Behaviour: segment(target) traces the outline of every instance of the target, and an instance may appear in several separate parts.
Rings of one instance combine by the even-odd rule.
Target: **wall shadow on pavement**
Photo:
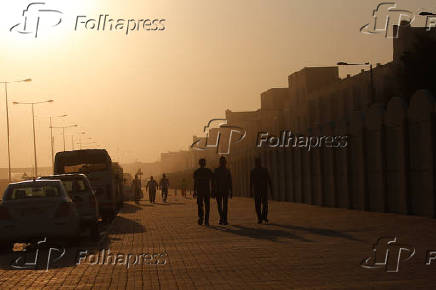
[[[242,236],[258,239],[264,240],[268,240],[274,242],[280,243],[285,242],[278,239],[293,239],[298,240],[304,242],[312,242],[312,241],[303,237],[297,235],[289,231],[277,229],[258,228],[254,228],[237,225],[233,225],[229,227],[214,226],[210,226],[210,228],[220,231],[237,235]]]
[[[147,232],[145,228],[141,223],[136,220],[126,218],[121,216],[117,216],[113,221],[110,227],[110,234],[117,234],[136,233],[140,233]]]
[[[300,231],[304,231],[312,234],[324,236],[342,238],[354,241],[364,242],[363,241],[353,237],[353,236],[348,233],[354,231],[339,231],[330,229],[307,227],[292,225],[283,225],[272,223],[270,225],[287,229],[292,230]]]

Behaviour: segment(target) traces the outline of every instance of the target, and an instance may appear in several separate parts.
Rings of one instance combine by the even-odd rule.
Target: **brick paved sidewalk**
[[[143,200],[139,206],[129,202],[109,228],[107,237],[97,245],[84,241],[79,248],[67,248],[67,255],[48,271],[44,270],[45,264],[40,265],[41,270],[12,270],[7,264],[22,253],[17,252],[1,256],[0,279],[0,289],[29,287],[50,289],[59,287],[88,289],[105,288],[202,289],[345,288],[431,288],[436,281],[436,265],[425,266],[427,250],[436,250],[436,220],[415,217],[324,208],[292,203],[270,202],[270,225],[257,225],[252,200],[241,198],[230,200],[230,226],[219,226],[215,200],[211,202],[211,227],[196,225],[196,201],[170,196],[168,204],[151,204]],[[372,245],[382,236],[398,236],[399,242],[416,247],[416,254],[412,259],[400,263],[399,273],[387,273],[382,269],[362,269],[359,263],[371,254]],[[84,249],[95,254],[102,253],[103,248],[110,249],[111,253],[139,255],[147,253],[168,254],[159,261],[167,261],[166,265],[131,265],[129,269],[124,265],[91,265],[89,259],[76,267],[78,251]]]

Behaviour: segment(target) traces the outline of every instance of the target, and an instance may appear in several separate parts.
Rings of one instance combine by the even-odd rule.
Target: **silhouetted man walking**
[[[209,226],[210,199],[212,180],[213,182],[213,174],[210,169],[205,167],[206,165],[206,159],[200,159],[199,162],[200,167],[195,171],[193,176],[194,178],[194,197],[197,197],[198,213],[198,224],[201,225],[203,224],[203,217],[204,219],[205,226]]]
[[[135,199],[135,203],[138,204],[139,204],[139,200],[141,199],[141,191],[142,189],[141,180],[137,173],[133,182],[134,193]]]
[[[255,168],[251,170],[250,179],[250,192],[253,197],[254,195],[255,203],[255,207],[258,219],[259,225],[263,221],[268,222],[268,217],[267,219],[268,211],[268,186],[272,194],[272,190],[273,192],[270,176],[267,169],[262,167],[260,158],[255,158]]]
[[[163,176],[159,183],[159,186],[161,190],[162,194],[162,198],[165,203],[167,200],[169,185],[169,181],[165,174],[163,174]]]
[[[223,155],[219,160],[220,166],[214,170],[214,179],[213,188],[216,199],[217,200],[218,210],[220,216],[219,225],[227,225],[228,223],[227,214],[228,216],[228,197],[232,198],[232,180],[230,170],[226,166],[227,162],[225,157]]]
[[[146,190],[148,190],[149,194],[149,199],[151,203],[155,203],[156,191],[156,190],[158,186],[157,182],[154,180],[153,176],[151,176],[149,181],[148,181],[146,186]]]
[[[187,183],[185,178],[183,178],[181,182],[181,191],[182,197],[186,198]]]

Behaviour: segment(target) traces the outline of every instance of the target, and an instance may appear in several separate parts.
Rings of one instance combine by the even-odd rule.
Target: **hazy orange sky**
[[[223,117],[226,109],[237,111],[254,110],[260,107],[259,94],[269,88],[287,86],[287,75],[308,66],[331,66],[339,61],[385,63],[392,59],[392,41],[380,35],[370,36],[359,32],[360,27],[370,21],[372,11],[380,1],[334,0],[223,0],[219,1],[189,0],[154,0],[106,1],[71,0],[45,1],[47,8],[62,10],[62,24],[51,28],[41,27],[38,38],[9,31],[11,27],[21,21],[21,14],[30,1],[2,1],[0,12],[0,81],[32,78],[34,82],[9,85],[12,161],[13,167],[33,167],[32,123],[30,107],[13,105],[11,101],[34,101],[54,99],[55,103],[36,106],[38,162],[40,166],[49,166],[50,159],[49,115],[69,114],[67,118],[54,122],[56,126],[78,124],[80,128],[67,130],[67,150],[71,149],[71,136],[83,131],[102,147],[107,148],[114,159],[123,162],[158,160],[161,152],[174,151],[187,148],[192,141],[192,135],[202,133],[203,126],[210,119]],[[76,15],[85,15],[89,18],[97,18],[102,13],[114,18],[136,19],[147,18],[165,18],[165,31],[134,31],[127,36],[121,31],[74,31]],[[4,89],[0,86],[0,167],[7,167]],[[397,1],[398,7],[411,10],[422,8],[435,11],[436,2],[428,1]],[[56,151],[62,150],[61,130],[55,130]],[[351,72],[341,68],[341,75]]]

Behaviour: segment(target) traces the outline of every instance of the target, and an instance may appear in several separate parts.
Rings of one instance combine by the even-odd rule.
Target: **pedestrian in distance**
[[[182,198],[183,196],[186,200],[186,193],[187,187],[187,183],[185,178],[183,178],[181,182],[181,190]]]
[[[251,170],[250,179],[250,192],[252,197],[253,195],[255,202],[255,208],[258,220],[258,224],[261,224],[263,221],[268,224],[268,187],[272,195],[273,190],[271,180],[269,173],[267,169],[262,167],[260,158],[255,158],[255,168]]]
[[[214,173],[213,192],[215,196],[217,203],[218,211],[220,216],[219,225],[228,225],[228,201],[229,197],[232,198],[232,179],[230,171],[226,166],[227,162],[226,158],[222,155],[219,160],[219,167],[215,169]]]
[[[136,188],[136,174],[135,177],[132,179],[131,184],[132,200],[135,200]]]
[[[159,183],[159,188],[161,189],[162,197],[163,202],[167,202],[168,193],[169,185],[169,181],[165,174],[163,174],[162,178]]]
[[[193,198],[197,197],[198,213],[198,224],[202,225],[204,219],[204,225],[209,226],[210,201],[213,178],[213,172],[208,168],[206,168],[206,160],[202,158],[199,160],[199,164],[200,168],[195,171],[193,175],[194,181],[194,193]]]
[[[141,199],[142,188],[141,179],[140,179],[138,174],[136,174],[133,183],[134,190],[135,196],[135,203],[138,204],[139,204],[139,200]]]
[[[155,203],[156,191],[158,187],[158,185],[156,181],[154,180],[153,176],[151,176],[149,181],[147,182],[146,189],[149,193],[149,197],[150,203]]]

